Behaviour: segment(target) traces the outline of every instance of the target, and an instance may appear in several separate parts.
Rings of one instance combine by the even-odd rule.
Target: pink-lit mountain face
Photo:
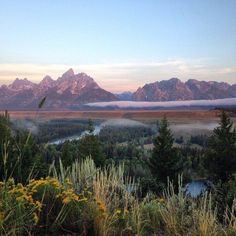
[[[45,76],[42,81],[38,84],[33,83],[25,79],[16,79],[13,83],[8,86],[4,85],[0,87],[0,108],[5,109],[33,109],[37,108],[37,105],[42,98],[46,96],[47,98],[45,105],[46,108],[59,109],[66,109],[75,107],[85,103],[91,102],[106,101],[114,101],[118,99],[115,95],[99,87],[99,85],[90,77],[84,73],[74,74],[74,72],[71,68],[55,81],[49,76]]]
[[[226,83],[220,82],[210,81],[210,82],[194,80],[189,80],[185,83],[176,78],[171,78],[173,79],[147,84],[140,88],[133,94],[132,99],[135,101],[175,101],[190,100],[211,99],[209,100],[216,99],[229,98],[236,97],[236,84],[232,85],[232,86]]]
[[[210,81],[210,82],[194,80],[189,80],[185,83],[176,78],[148,84],[145,85],[132,94],[131,92],[127,92],[115,95],[101,88],[91,77],[84,73],[75,74],[73,70],[69,69],[60,77],[56,80],[54,80],[48,75],[43,78],[41,82],[37,84],[25,79],[16,79],[13,83],[8,86],[4,85],[0,86],[0,109],[37,109],[38,104],[41,99],[46,96],[47,97],[46,102],[44,107],[47,109],[76,109],[82,105],[88,103],[101,102],[105,102],[121,100],[146,101],[180,101],[187,100],[214,99],[231,98],[236,97],[236,84],[232,85],[221,82]]]

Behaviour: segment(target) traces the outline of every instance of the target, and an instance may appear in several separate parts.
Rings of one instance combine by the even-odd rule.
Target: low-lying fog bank
[[[212,132],[219,124],[216,122],[192,122],[194,123],[178,124],[170,124],[170,128],[175,135],[181,135],[190,134],[188,135],[194,134],[192,135],[204,134]]]
[[[181,124],[171,124],[170,126],[171,130],[177,132],[177,131],[186,130],[208,130],[210,131],[217,127],[219,124],[215,122],[211,122],[207,123],[200,122],[198,123]]]
[[[103,108],[107,107],[128,108],[164,108],[185,107],[205,107],[232,106],[236,106],[236,98],[226,98],[226,99],[206,100],[198,100],[178,101],[173,101],[153,102],[147,102],[127,101],[122,101],[102,102],[90,103],[86,104],[87,106],[92,107]]]
[[[176,124],[170,123],[170,128],[175,136],[178,135],[176,136],[187,134],[196,134],[207,133],[211,132],[214,128],[218,126],[218,123],[214,122],[194,122],[192,123]],[[103,122],[99,125],[95,125],[93,133],[94,135],[98,135],[103,128],[108,127],[139,127],[150,127],[154,125],[148,125],[141,122],[129,119],[110,119],[108,120]],[[84,132],[63,138],[53,140],[48,144],[57,144],[57,145],[66,141],[69,141],[78,140],[85,136],[88,132],[89,131],[84,131]]]

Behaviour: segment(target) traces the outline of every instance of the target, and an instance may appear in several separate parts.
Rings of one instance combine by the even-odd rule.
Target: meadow
[[[45,111],[41,110],[36,112],[37,111],[8,111],[12,119],[34,119],[37,117],[43,120],[60,119],[104,119],[125,118],[139,120],[154,120],[159,119],[165,116],[171,121],[171,119],[176,120],[180,119],[183,123],[189,119],[198,120],[219,120],[219,116],[220,110],[122,110],[118,110],[84,111]],[[0,111],[1,112],[5,111]]]

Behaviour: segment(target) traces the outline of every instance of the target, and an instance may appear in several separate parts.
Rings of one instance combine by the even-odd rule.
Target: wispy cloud
[[[79,65],[51,64],[0,64],[0,84],[9,83],[13,81],[16,77],[23,78],[27,78],[38,83],[45,75],[49,75],[56,79],[63,73],[70,68],[74,69],[76,73],[85,72],[91,76],[104,88],[111,91],[116,92],[130,90],[134,90],[146,83],[148,83],[173,77],[177,77],[184,81],[188,79],[211,80],[222,81],[230,83],[235,83],[236,75],[236,66],[230,67],[225,66],[209,65],[202,59],[189,60],[183,59],[170,59],[166,61],[150,62],[146,62],[103,64],[84,64]]]

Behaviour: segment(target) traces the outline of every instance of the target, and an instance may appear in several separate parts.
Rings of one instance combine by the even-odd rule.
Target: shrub
[[[13,179],[9,179],[8,181],[0,183],[0,235],[19,235],[24,234],[32,230],[38,222],[38,216],[41,210],[41,203],[33,199],[31,192],[28,191],[27,188],[20,184],[15,185]]]

